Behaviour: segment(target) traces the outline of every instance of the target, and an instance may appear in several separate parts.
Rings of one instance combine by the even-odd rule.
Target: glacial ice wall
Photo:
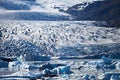
[[[98,54],[107,54],[111,53],[116,54],[118,53],[119,55],[120,47],[120,29],[115,28],[111,28],[100,26],[95,26],[94,23],[96,22],[92,21],[49,21],[44,21],[32,22],[16,21],[13,22],[11,21],[4,22],[6,21],[1,21],[0,24],[0,55],[3,56],[17,56],[21,54],[25,54],[33,56],[34,55],[42,55],[61,56],[65,56],[63,55],[70,56],[75,56],[86,55],[91,54],[89,55]]]

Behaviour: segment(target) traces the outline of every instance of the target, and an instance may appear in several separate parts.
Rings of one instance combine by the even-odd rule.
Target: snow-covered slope
[[[55,8],[55,7],[59,7],[61,9],[66,10],[69,8],[67,7],[72,7],[74,5],[86,2],[90,3],[94,1],[99,1],[97,0],[59,0],[61,1],[55,0],[13,0],[15,1],[11,0],[1,0],[1,4],[0,2],[1,6],[0,4],[1,9],[16,10],[30,10],[28,9],[33,10],[41,11],[39,10],[43,11],[47,10],[48,11],[54,11],[52,12],[56,11]],[[17,8],[19,9],[16,9]]]
[[[51,21],[32,22],[19,22],[15,21],[17,22],[1,22],[0,24],[0,28],[1,50],[2,55],[10,55],[8,56],[23,54],[36,55],[40,54],[41,55],[53,55],[51,56],[60,55],[66,55],[71,56],[85,55],[89,53],[92,54],[98,54],[105,53],[107,52],[108,54],[115,53],[120,51],[120,44],[119,46],[120,40],[120,29],[103,27],[96,27],[96,26],[92,24],[96,22],[92,21],[57,21],[59,22]]]
[[[47,7],[45,8],[52,9],[59,9],[66,10],[70,7],[72,7],[72,6],[77,4],[80,3],[86,2],[91,3],[89,2],[98,1],[96,0],[59,0],[61,1],[55,0],[41,0],[43,1],[39,0],[36,0],[37,3],[41,3],[45,5]],[[85,6],[86,6],[86,5],[85,4]]]

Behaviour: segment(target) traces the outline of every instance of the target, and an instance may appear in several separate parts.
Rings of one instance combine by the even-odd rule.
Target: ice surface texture
[[[113,54],[115,55],[111,57],[118,57],[119,59],[120,43],[120,29],[115,28],[99,27],[93,25],[94,21],[57,21],[59,22],[54,21],[50,21],[32,22],[18,22],[20,21],[12,22],[6,22],[2,21],[1,23],[0,21],[0,44],[1,42],[0,49],[0,54],[4,56],[17,56],[21,54],[28,54],[25,56],[29,59],[28,55],[29,56],[36,58],[34,57],[41,55],[60,56],[64,55],[69,56],[89,55],[94,55],[109,54],[110,52],[111,56]]]

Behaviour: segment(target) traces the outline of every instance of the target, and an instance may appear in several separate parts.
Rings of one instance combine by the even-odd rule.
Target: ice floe
[[[102,80],[120,80],[120,73],[119,73],[109,72],[111,73],[106,73],[99,76],[99,79]]]

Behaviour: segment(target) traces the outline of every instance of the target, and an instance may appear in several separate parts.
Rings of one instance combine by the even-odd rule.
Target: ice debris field
[[[99,80],[119,80],[120,78],[120,60],[113,60],[108,57],[103,56],[101,59],[97,60],[92,60],[82,59],[84,60],[77,59],[71,60],[73,59],[65,60],[58,60],[60,59],[55,60],[53,59],[49,61],[35,61],[31,62],[25,61],[21,58],[23,57],[21,56],[17,58],[16,59],[16,60],[9,62],[1,60],[0,63],[0,79],[4,80],[8,79],[23,80],[28,80],[30,79],[35,80],[39,79],[37,80]]]

